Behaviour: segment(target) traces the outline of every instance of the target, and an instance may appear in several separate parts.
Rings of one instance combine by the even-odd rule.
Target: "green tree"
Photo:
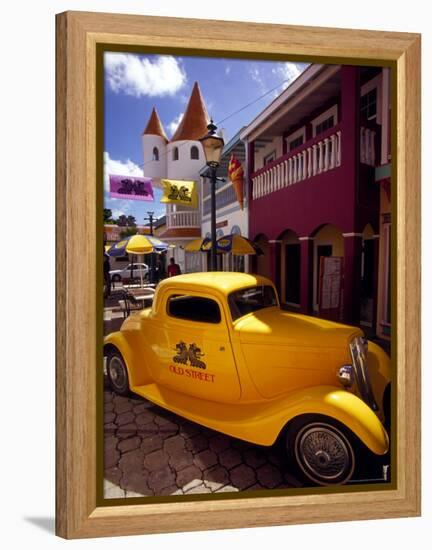
[[[103,214],[104,218],[104,223],[114,223],[114,221],[112,219],[112,210],[107,208],[104,208]]]
[[[128,215],[127,218],[127,226],[131,226],[132,227],[136,226],[136,218],[132,215]]]
[[[116,221],[118,226],[125,227],[128,225],[127,222],[127,217],[123,214],[121,215],[120,215]]]
[[[120,232],[120,234],[121,238],[125,238],[138,233],[138,230],[136,226],[135,227],[129,226],[130,227],[125,227],[125,229]]]

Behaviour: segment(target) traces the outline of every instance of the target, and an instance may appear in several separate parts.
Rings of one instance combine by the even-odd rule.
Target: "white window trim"
[[[306,139],[306,130],[304,126],[303,127],[294,132],[287,137],[285,138],[287,150],[289,149],[290,142],[291,142],[298,138],[299,137],[303,137],[303,144],[305,143]]]
[[[377,108],[376,121],[378,124],[382,124],[382,72],[375,77],[370,80],[360,87],[360,95],[363,96],[375,88],[377,89]]]
[[[361,96],[362,96],[374,89],[379,87],[381,79],[381,74],[379,74],[361,86],[360,92]]]
[[[316,127],[322,122],[332,116],[334,117],[334,125],[338,124],[338,113],[337,104],[335,104],[327,110],[311,121],[312,126],[313,130],[313,137],[316,137]]]
[[[264,166],[269,162],[273,162],[277,159],[276,148],[268,153],[263,155],[263,166]],[[268,157],[270,157],[273,156],[273,158],[271,161],[267,161]]]

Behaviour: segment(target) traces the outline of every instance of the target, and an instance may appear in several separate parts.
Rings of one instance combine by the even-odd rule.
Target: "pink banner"
[[[147,201],[153,201],[154,198],[151,178],[127,176],[109,175],[110,187],[110,197],[114,198]]]

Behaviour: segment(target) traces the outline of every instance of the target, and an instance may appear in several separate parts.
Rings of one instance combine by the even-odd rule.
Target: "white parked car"
[[[143,279],[147,279],[149,272],[149,268],[147,264],[143,263],[136,263],[130,264],[125,268],[116,270],[109,271],[112,282],[121,282],[119,281],[127,282],[132,278],[137,279],[141,279],[141,272]],[[133,271],[131,270],[133,266]]]

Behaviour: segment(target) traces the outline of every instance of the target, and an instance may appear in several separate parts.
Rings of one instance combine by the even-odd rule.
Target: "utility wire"
[[[273,88],[267,91],[257,98],[235,111],[219,121],[215,124],[218,126],[249,107],[258,102],[268,95],[272,93],[278,89],[285,84],[293,82],[296,79],[286,79]],[[145,166],[153,162],[158,162],[157,160],[153,159],[144,163],[136,165],[144,169]],[[187,142],[177,146],[180,150],[182,147],[187,145]],[[167,156],[169,152],[166,152],[161,155],[162,159]]]

